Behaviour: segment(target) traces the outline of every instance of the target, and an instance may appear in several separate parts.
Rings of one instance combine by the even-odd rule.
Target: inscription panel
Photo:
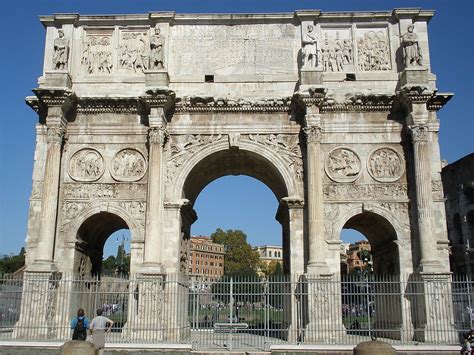
[[[170,54],[173,59],[169,64],[170,76],[194,77],[208,74],[231,75],[245,74],[249,75],[260,74],[295,74],[297,70],[296,64],[297,52],[301,44],[299,38],[296,42],[296,26],[289,24],[272,24],[267,26],[251,25],[219,26],[205,25],[175,26],[170,35]]]

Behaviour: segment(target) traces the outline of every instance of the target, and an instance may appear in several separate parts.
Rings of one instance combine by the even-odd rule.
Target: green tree
[[[12,273],[16,271],[25,265],[25,249],[21,248],[20,252],[18,255],[5,257],[2,259],[0,259],[0,274],[3,274]]]
[[[103,260],[102,264],[102,268],[101,273],[105,275],[111,275],[115,272],[116,264],[116,258],[112,255],[110,255],[107,259]]]
[[[259,257],[258,252],[253,249],[251,245],[247,241],[247,237],[245,233],[239,230],[230,230],[224,231],[219,228],[211,235],[212,242],[224,245],[226,252],[224,262],[224,274],[228,276],[256,276],[256,272],[259,262]]]

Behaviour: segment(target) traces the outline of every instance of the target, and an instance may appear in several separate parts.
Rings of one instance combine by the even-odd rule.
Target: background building
[[[272,246],[267,245],[263,246],[257,246],[256,249],[259,254],[260,258],[260,260],[268,265],[269,264],[273,261],[282,263],[283,265],[283,248],[280,246]]]
[[[448,231],[448,235],[451,247],[451,253],[450,257],[451,269],[454,273],[464,273],[470,275],[474,272],[474,152],[453,163],[446,166],[442,169],[442,176],[443,188],[446,198],[446,215]]]
[[[190,276],[196,277],[207,281],[211,281],[224,275],[224,259],[225,253],[223,245],[214,243],[212,242],[211,238],[204,236],[194,236],[190,238],[189,251],[189,267],[188,271]]]
[[[361,258],[361,252],[365,250],[370,252],[371,248],[370,243],[366,240],[362,240],[355,243],[351,243],[347,251],[347,270],[349,274],[355,269],[361,269],[365,266],[365,262]]]

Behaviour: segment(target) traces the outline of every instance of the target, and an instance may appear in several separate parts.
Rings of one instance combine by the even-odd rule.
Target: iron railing
[[[460,337],[474,326],[474,281],[466,276],[436,275],[428,277],[411,275],[407,277],[383,275],[372,275],[337,278],[333,277],[285,276],[270,278],[223,278],[214,282],[206,282],[175,275],[124,278],[120,277],[80,278],[59,274],[46,278],[26,273],[23,279],[0,278],[0,340],[49,340],[64,341],[70,339],[72,332],[69,325],[78,308],[84,308],[87,318],[92,318],[96,309],[102,306],[105,315],[114,321],[113,331],[108,335],[107,343],[186,343],[197,349],[268,349],[274,344],[354,344],[376,337],[395,344],[412,344],[420,342],[431,344],[458,344]]]

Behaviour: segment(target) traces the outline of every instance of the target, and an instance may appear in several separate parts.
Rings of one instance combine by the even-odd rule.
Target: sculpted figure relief
[[[302,50],[303,58],[303,67],[308,67],[313,68],[317,67],[318,63],[317,52],[317,37],[314,31],[314,25],[308,25],[306,34],[303,34],[303,46]]]
[[[144,176],[146,169],[146,163],[145,159],[141,153],[135,150],[131,149],[124,149],[116,154],[112,161],[112,166],[111,173],[114,179],[121,181],[136,181],[140,179]]]
[[[88,36],[83,53],[82,59],[81,63],[85,66],[88,74],[111,74],[113,65],[112,61],[111,38],[107,36]]]
[[[361,71],[382,71],[391,69],[391,64],[388,40],[386,34],[382,31],[375,32],[375,31],[364,32],[364,35],[357,40],[358,60],[358,69]]]
[[[67,68],[69,48],[69,43],[68,39],[64,38],[64,33],[62,29],[58,29],[58,35],[59,37],[54,40],[53,66],[55,70],[64,70]]]
[[[150,41],[149,69],[164,69],[164,38],[160,34],[160,27],[156,26],[154,31],[154,35],[151,36]]]
[[[90,149],[82,149],[75,153],[71,158],[69,162],[69,174],[72,179],[79,181],[95,181],[99,179],[102,175],[104,171],[105,166],[104,161],[101,155],[96,150]]]
[[[325,38],[324,45],[321,49],[321,55],[323,67],[324,71],[329,72],[340,72],[344,71],[344,66],[353,63],[353,58],[352,41],[348,38],[341,40],[339,30],[336,35],[335,39],[330,39],[327,31],[325,34]]]
[[[119,67],[128,70],[126,71],[141,72],[148,69],[147,40],[144,33],[130,32],[124,32],[121,39],[120,52]]]
[[[404,50],[405,65],[408,67],[411,66],[422,66],[422,58],[423,60],[421,49],[419,45],[418,38],[417,34],[414,31],[414,25],[409,25],[406,33],[402,35],[402,46]]]
[[[371,154],[368,161],[368,169],[370,174],[375,180],[383,182],[392,182],[398,180],[401,176],[403,172],[402,162],[400,157],[397,152],[389,148],[382,148],[378,149]]]
[[[326,160],[325,168],[328,175],[332,180],[340,182],[351,182],[356,180],[359,175],[361,168],[361,163],[359,158],[354,151],[345,148],[337,148],[330,152]]]

